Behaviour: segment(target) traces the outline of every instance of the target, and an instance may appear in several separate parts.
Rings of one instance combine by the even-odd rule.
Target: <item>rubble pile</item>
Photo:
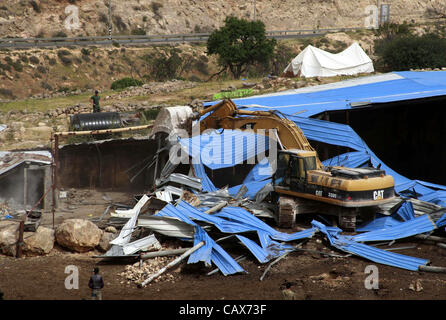
[[[124,279],[121,283],[122,284],[126,281],[127,284],[135,283],[138,284],[144,280],[149,276],[157,272],[170,262],[176,258],[174,257],[156,257],[145,261],[141,264],[138,262],[131,265],[127,265],[124,272],[117,274]],[[153,281],[154,283],[159,282],[169,282],[174,283],[180,279],[179,272],[178,273],[179,268],[178,268],[163,274],[157,278]]]

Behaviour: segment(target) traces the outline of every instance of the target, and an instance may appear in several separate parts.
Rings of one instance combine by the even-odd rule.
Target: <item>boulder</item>
[[[55,233],[57,243],[63,247],[78,252],[86,252],[91,250],[95,248],[99,243],[101,239],[103,232],[93,223],[87,220],[79,219],[68,219],[58,226]]]
[[[39,226],[35,232],[24,232],[24,243],[23,252],[27,255],[43,255],[47,254],[52,250],[54,246],[55,236],[54,230],[41,226]]]
[[[104,252],[108,251],[112,246],[112,244],[110,244],[110,241],[114,240],[118,235],[119,234],[108,232],[103,232],[102,236],[98,245],[98,249],[99,249]]]
[[[2,253],[11,256],[15,256],[16,252],[16,244],[19,238],[19,222],[3,221],[0,224],[0,249]]]

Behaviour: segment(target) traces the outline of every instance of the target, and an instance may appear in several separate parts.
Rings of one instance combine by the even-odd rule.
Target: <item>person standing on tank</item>
[[[93,109],[93,113],[101,112],[100,109],[100,96],[97,94],[99,93],[97,89],[95,92],[95,94],[89,99],[92,101]]]

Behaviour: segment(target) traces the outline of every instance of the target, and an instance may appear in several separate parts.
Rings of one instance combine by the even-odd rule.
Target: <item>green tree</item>
[[[214,54],[218,56],[218,64],[223,68],[219,73],[229,69],[234,78],[238,78],[247,70],[249,66],[256,63],[267,64],[271,59],[273,55],[276,43],[275,39],[267,39],[265,32],[265,25],[260,21],[249,21],[231,16],[225,19],[225,25],[211,34],[207,42],[207,54],[213,55]]]
[[[446,66],[446,39],[434,34],[426,34],[422,36],[406,35],[399,35],[395,36],[390,39],[383,38],[375,43],[375,53],[379,56],[377,69],[381,69],[381,71],[399,71],[423,68],[438,68]]]

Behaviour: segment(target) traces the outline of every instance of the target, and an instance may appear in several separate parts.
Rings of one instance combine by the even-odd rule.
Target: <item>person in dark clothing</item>
[[[88,285],[91,290],[92,288],[92,297],[91,295],[92,300],[102,300],[102,291],[101,291],[104,286],[104,282],[102,277],[99,273],[99,268],[95,267],[93,271],[94,273],[91,277]]]
[[[100,112],[100,104],[99,106],[100,96],[99,97],[98,92],[96,89],[95,94],[89,99],[92,101],[93,107],[93,112],[96,113],[96,112]]]

